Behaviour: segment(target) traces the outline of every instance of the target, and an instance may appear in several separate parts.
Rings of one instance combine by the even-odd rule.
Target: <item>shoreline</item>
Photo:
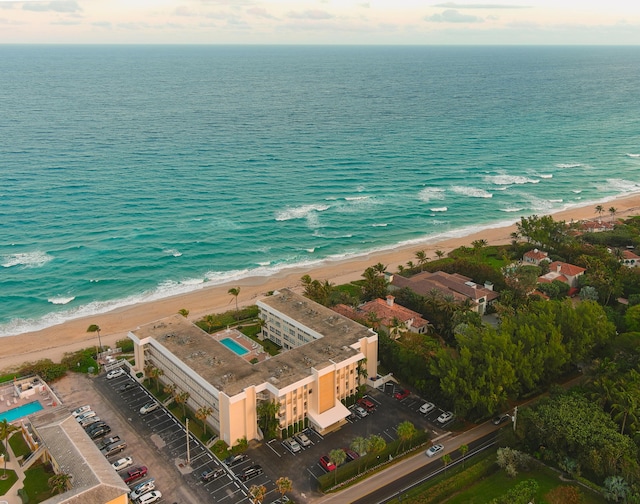
[[[396,271],[398,266],[411,260],[415,262],[415,251],[424,250],[430,259],[435,259],[435,250],[441,250],[445,253],[478,239],[485,239],[490,246],[511,243],[511,233],[516,230],[516,224],[493,227],[489,225],[462,229],[470,232],[462,236],[447,236],[446,232],[440,237],[425,237],[424,241],[400,244],[394,247],[339,260],[326,259],[316,266],[293,266],[279,271],[270,276],[253,276],[230,282],[203,287],[186,293],[118,308],[105,313],[74,319],[36,331],[0,337],[0,371],[11,372],[26,362],[33,362],[46,358],[59,362],[65,353],[92,346],[98,346],[97,334],[85,332],[89,325],[96,324],[101,327],[101,340],[103,345],[114,346],[116,341],[127,337],[128,332],[139,326],[176,313],[183,308],[189,310],[189,320],[195,321],[210,313],[226,311],[235,304],[235,299],[227,293],[230,287],[241,287],[237,302],[241,306],[254,304],[256,299],[271,291],[286,287],[296,289],[300,284],[300,277],[306,274],[317,280],[328,280],[337,285],[359,279],[366,268],[379,262],[385,264],[390,271]],[[545,214],[551,215],[557,220],[571,221],[598,218],[593,208],[604,200]],[[640,192],[611,199],[605,199],[607,203],[617,208],[616,219],[640,213]],[[605,213],[603,220],[612,218]]]

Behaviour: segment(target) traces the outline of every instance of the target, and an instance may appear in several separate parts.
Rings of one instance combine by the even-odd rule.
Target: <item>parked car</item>
[[[159,491],[155,490],[144,494],[138,498],[138,504],[151,504],[156,502],[162,498],[162,493]]]
[[[119,391],[122,392],[132,389],[136,387],[136,384],[132,382],[129,382],[119,387]]]
[[[125,374],[125,371],[121,368],[117,368],[107,373],[106,378],[109,380],[113,379]]]
[[[143,477],[147,474],[148,470],[146,466],[141,466],[128,470],[125,479],[124,477],[124,482],[128,484],[134,481]]]
[[[327,455],[323,455],[320,459],[320,463],[321,465],[327,472],[334,471],[336,468],[335,464],[333,463]]]
[[[160,406],[158,402],[154,401],[150,401],[144,405],[139,410],[140,414],[144,415],[151,412],[155,410]]]
[[[428,457],[432,457],[443,450],[444,446],[441,444],[437,444],[432,446],[427,450],[426,449],[426,454]]]
[[[301,451],[301,446],[295,439],[291,438],[287,439],[282,443],[292,452],[297,453]]]
[[[248,455],[242,453],[240,454],[232,455],[228,457],[223,461],[228,467],[232,467],[248,459]]]
[[[155,479],[151,479],[140,483],[135,486],[129,496],[131,500],[135,501],[145,494],[155,489]]]
[[[395,392],[394,397],[399,400],[402,400],[406,398],[410,395],[410,391],[407,389],[402,389],[401,391]]]
[[[94,416],[92,417],[86,418],[79,422],[80,425],[84,428],[88,426],[101,421],[100,417]]]
[[[138,498],[145,493],[149,492],[155,488],[155,478],[151,478],[138,483],[136,483],[132,488],[132,492],[136,493],[136,497],[130,496],[133,499]]]
[[[105,422],[103,421],[99,421],[97,422],[92,424],[86,427],[85,430],[89,436],[95,431],[109,425]]]
[[[90,436],[91,439],[95,440],[110,433],[112,431],[111,430],[110,426],[106,425],[92,432]]]
[[[511,415],[506,413],[494,417],[492,421],[494,425],[499,425],[503,423],[511,420]]]
[[[271,504],[285,504],[290,502],[290,500],[286,495],[284,496],[283,496],[272,502],[274,503]]]
[[[359,417],[362,418],[368,416],[368,412],[362,407],[360,406],[356,406],[354,409],[355,414]]]
[[[101,449],[111,444],[119,442],[121,440],[120,436],[116,436],[118,435],[104,439],[97,443],[98,448]]]
[[[310,439],[302,432],[295,435],[295,438],[302,447],[307,447],[311,445],[312,443]]]
[[[127,447],[127,443],[124,441],[120,441],[120,442],[109,445],[101,450],[102,453],[107,457],[114,455],[123,451]]]
[[[437,419],[437,420],[440,424],[444,424],[450,421],[453,417],[454,416],[452,412],[443,412]]]
[[[357,404],[367,410],[367,412],[371,412],[375,410],[376,409],[376,405],[369,399],[365,398],[362,398],[357,401]]]
[[[261,466],[256,464],[251,466],[243,471],[243,473],[239,476],[242,481],[247,481],[262,474],[263,474],[263,470]]]
[[[96,416],[96,414],[93,410],[89,410],[82,413],[82,414],[75,417],[77,422],[80,423],[84,420]]]
[[[360,457],[360,455],[354,451],[348,448],[343,448],[343,450],[347,456],[347,461],[351,461],[355,460]]]
[[[430,402],[426,402],[419,408],[420,413],[425,414],[431,411],[435,408],[435,405],[434,404]]]
[[[219,468],[215,469],[208,469],[201,473],[201,477],[202,481],[207,482],[218,478],[224,475],[226,471],[222,468]]]
[[[117,471],[123,470],[124,469],[132,465],[133,461],[132,457],[124,457],[111,464],[113,469]]]
[[[91,406],[89,405],[85,405],[76,409],[71,413],[74,418],[78,416],[91,409]]]

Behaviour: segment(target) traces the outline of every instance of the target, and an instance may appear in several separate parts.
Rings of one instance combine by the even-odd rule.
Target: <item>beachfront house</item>
[[[542,261],[549,261],[548,253],[540,250],[536,248],[536,249],[531,250],[524,253],[522,261],[524,265],[532,265],[539,266]]]
[[[578,286],[578,278],[585,273],[586,269],[575,265],[558,261],[555,261],[549,264],[549,272],[537,278],[539,283],[550,283],[556,280],[563,282],[569,285],[572,289],[576,289]]]
[[[141,327],[128,333],[134,344],[136,371],[157,368],[163,371],[158,379],[164,384],[174,384],[177,390],[190,393],[186,405],[195,411],[203,407],[210,407],[212,412],[205,421],[229,445],[234,445],[241,439],[254,440],[264,438],[259,421],[258,409],[264,402],[277,403],[278,434],[285,436],[311,426],[320,433],[327,433],[344,425],[350,412],[342,403],[356,396],[359,386],[367,382],[366,376],[377,377],[378,336],[374,331],[288,289],[283,289],[257,302],[263,324],[261,337],[272,341],[282,347],[281,354],[262,359],[247,359],[246,337],[235,331],[225,337],[208,334],[178,314]]]

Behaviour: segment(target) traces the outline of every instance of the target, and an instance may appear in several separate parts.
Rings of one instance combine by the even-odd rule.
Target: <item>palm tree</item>
[[[401,447],[404,448],[405,443],[412,440],[416,436],[417,431],[414,424],[409,421],[403,421],[398,425],[397,432],[399,438],[401,442],[398,446],[398,451],[397,449],[396,454],[398,453]]]
[[[418,264],[421,270],[422,272],[424,268],[424,264],[426,264],[429,260],[424,250],[420,250],[416,252],[415,251],[415,256],[418,261]]]
[[[54,494],[64,493],[68,489],[71,479],[71,475],[66,473],[60,473],[56,474],[48,479],[48,484],[50,488]]]
[[[390,327],[390,331],[389,329],[391,339],[396,340],[400,338],[402,334],[408,331],[407,327],[405,322],[402,321],[397,317],[395,315],[391,321]]]
[[[179,310],[178,313],[184,317],[187,318],[189,314],[190,313],[188,309],[183,308]]]
[[[3,480],[7,479],[6,470],[6,463],[9,456],[8,453],[8,439],[13,432],[19,430],[19,428],[8,422],[6,418],[0,422],[0,440],[4,442],[4,467],[3,474],[1,478]]]
[[[186,417],[186,404],[187,402],[190,397],[190,393],[186,391],[183,392],[175,393],[174,397],[175,401],[182,406],[183,414],[183,418]]]
[[[617,209],[613,206],[609,208],[608,211],[609,212],[611,216],[612,222],[614,222],[614,218],[617,213]]]
[[[163,387],[163,391],[167,394],[171,396],[173,396],[177,388],[176,384],[172,383],[168,383]]]
[[[204,317],[204,321],[207,326],[209,334],[210,333],[211,333],[214,327],[218,325],[219,325],[219,320],[217,315],[213,314],[209,314]]]
[[[598,205],[595,207],[595,211],[598,215],[600,221],[601,216],[604,212],[604,208],[602,205]]]
[[[261,504],[266,496],[267,490],[265,486],[261,485],[252,485],[249,489],[249,496],[251,500],[252,500],[254,504]]]
[[[281,497],[284,497],[285,493],[291,491],[292,489],[292,481],[287,477],[281,477],[277,479],[275,483],[278,490],[281,494]]]
[[[102,348],[100,334],[101,329],[100,328],[97,324],[92,324],[88,327],[87,332],[92,332],[90,333],[96,332],[98,336],[99,345],[100,353],[102,353]]]
[[[436,250],[435,253],[438,258],[440,259],[446,254],[441,250]]]
[[[372,455],[374,455],[381,452],[385,449],[386,445],[386,441],[381,436],[375,435],[371,435],[368,439],[369,446],[369,450]]]
[[[366,321],[369,326],[376,331],[378,330],[380,323],[382,320],[377,314],[377,313],[373,311],[369,311],[371,312],[368,312],[366,317]]]
[[[279,403],[274,400],[272,401],[262,401],[257,407],[258,423],[263,422],[264,426],[262,430],[263,436],[268,439],[275,437],[276,424],[278,423],[276,416],[280,409]]]
[[[358,474],[360,471],[360,465],[362,458],[367,452],[369,449],[369,440],[360,436],[353,439],[349,447],[361,456],[358,460],[359,461],[358,466]]]
[[[195,414],[197,419],[201,420],[203,423],[203,428],[205,436],[206,436],[206,419],[213,413],[213,409],[209,406],[206,406],[206,405],[201,407],[197,410]]]
[[[159,392],[159,387],[160,383],[159,378],[164,375],[164,371],[161,369],[157,367],[151,367],[149,375],[150,373],[151,378],[153,378],[156,383],[156,391]]]
[[[334,484],[337,484],[337,477],[338,467],[343,464],[346,459],[346,454],[344,450],[340,449],[335,449],[330,451],[328,455],[330,460],[336,467],[334,471]]]
[[[235,299],[236,311],[236,318],[237,318],[239,310],[238,309],[238,298],[240,291],[240,287],[238,286],[239,287],[231,288],[228,290],[228,294],[232,295]]]
[[[462,456],[463,460],[463,468],[465,464],[465,457],[469,449],[469,446],[466,444],[462,444],[459,446],[459,450]]]
[[[446,473],[446,469],[449,464],[450,464],[452,460],[451,455],[447,453],[448,454],[443,455],[441,459],[443,463],[445,469],[445,473]]]

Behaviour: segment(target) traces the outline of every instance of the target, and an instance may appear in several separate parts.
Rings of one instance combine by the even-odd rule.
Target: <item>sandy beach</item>
[[[309,274],[312,278],[339,284],[359,279],[362,273],[367,267],[380,262],[386,265],[390,271],[396,271],[398,265],[404,265],[410,260],[415,262],[415,251],[424,250],[430,259],[436,259],[435,250],[447,252],[462,245],[470,245],[475,239],[484,239],[490,244],[500,244],[511,243],[510,234],[517,229],[513,226],[485,229],[467,236],[405,247],[338,262],[330,262],[313,269],[290,269],[270,277],[252,277],[228,284],[206,287],[190,293],[122,308],[103,314],[74,320],[38,331],[0,338],[0,371],[11,372],[25,362],[31,362],[46,358],[59,361],[65,353],[98,344],[96,333],[85,332],[90,324],[100,325],[102,344],[113,346],[116,341],[126,337],[129,331],[139,326],[175,313],[184,308],[189,310],[189,319],[195,321],[207,314],[229,310],[235,306],[235,299],[227,293],[230,287],[240,287],[239,305],[253,304],[268,292],[286,287],[293,288],[299,287],[301,275]],[[607,209],[613,206],[617,209],[616,219],[640,213],[640,193],[607,202],[603,206]],[[566,221],[597,218],[594,203],[584,207],[574,208],[553,214],[555,219]],[[606,210],[601,219],[606,220],[611,218]]]

